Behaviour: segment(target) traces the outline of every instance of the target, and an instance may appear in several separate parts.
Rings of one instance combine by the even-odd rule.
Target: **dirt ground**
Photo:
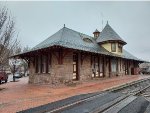
[[[17,111],[19,111],[34,107],[45,104],[62,99],[72,96],[85,93],[89,93],[93,92],[100,91],[116,86],[118,86],[122,84],[145,78],[150,77],[150,76],[137,75],[133,75],[131,76],[123,76],[119,77],[95,80],[93,80],[79,84],[75,86],[67,86],[63,85],[59,86],[41,85],[38,85],[28,84],[28,77],[21,78],[18,82],[8,82],[10,83],[0,85],[0,94],[0,113],[14,113]]]

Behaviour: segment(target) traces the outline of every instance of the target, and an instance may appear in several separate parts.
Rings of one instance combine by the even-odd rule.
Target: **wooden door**
[[[73,55],[73,80],[79,80],[78,69],[78,55],[79,54],[75,53]]]
[[[99,64],[98,57],[96,56],[92,56],[92,77],[95,77],[93,78],[98,77],[99,77]]]
[[[104,77],[104,61],[103,57],[99,57],[99,75],[100,77]]]

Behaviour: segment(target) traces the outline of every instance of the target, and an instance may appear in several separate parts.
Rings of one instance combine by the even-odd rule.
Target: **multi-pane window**
[[[100,71],[100,77],[104,76],[103,75],[103,59],[104,58],[100,57],[99,67]]]
[[[45,73],[46,73],[46,66],[47,56],[43,55],[42,60],[42,72]]]
[[[112,52],[116,52],[116,43],[111,43],[111,50]]]
[[[38,66],[38,71],[36,72],[40,73],[41,71],[41,65],[40,67],[41,63],[41,56],[38,56],[38,61],[37,66],[38,64],[37,68]]]
[[[48,73],[50,73],[51,63],[51,55],[49,53],[48,57],[47,62],[48,60],[48,65],[47,63],[48,66],[48,70],[47,68]]]
[[[35,72],[38,73],[51,73],[49,72],[50,64],[50,59],[51,59],[50,55],[39,55],[38,57],[37,55],[36,62],[36,68]]]
[[[118,44],[118,52],[121,52],[122,54],[122,44]]]
[[[95,33],[94,36],[95,37],[99,37],[99,33]]]
[[[117,72],[117,60],[116,59],[112,59],[111,62],[111,71],[113,72]]]
[[[79,79],[78,76],[78,69],[77,67],[78,63],[77,65],[78,61],[78,54],[75,54],[74,52],[73,57],[73,79],[75,80]]]

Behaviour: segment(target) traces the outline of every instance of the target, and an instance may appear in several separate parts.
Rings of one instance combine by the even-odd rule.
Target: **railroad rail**
[[[145,91],[148,90],[150,93],[150,78],[148,78],[146,79],[140,80],[129,83],[127,83],[123,85],[102,91],[103,92],[99,92],[93,93],[80,95],[72,97],[55,102],[45,105],[18,112],[19,113],[29,113],[27,112],[34,113],[71,113],[75,111],[77,112],[75,113],[116,113],[122,110],[125,106],[134,101],[141,101],[146,103],[146,105],[149,103],[145,102],[143,98],[142,99],[137,98],[137,96],[142,95],[146,95]],[[146,100],[150,100],[150,96],[149,94],[149,99]]]
[[[145,97],[149,97],[149,99],[146,100],[150,101],[150,82],[149,80],[145,80],[147,81],[140,81],[139,83],[137,82],[133,84],[126,87],[124,87],[120,89],[116,88],[118,89],[114,90],[115,92],[118,91],[126,95],[125,98],[123,98],[119,101],[114,104],[115,105],[109,106],[104,110],[102,111],[100,108],[94,112],[91,113],[117,113],[122,110],[125,106],[129,104],[136,99],[137,99],[137,96],[143,95]],[[149,93],[149,94],[146,95],[145,93],[146,93],[148,89]],[[144,82],[144,84],[141,83]],[[148,111],[147,113],[149,113]],[[128,88],[129,87],[131,88]]]

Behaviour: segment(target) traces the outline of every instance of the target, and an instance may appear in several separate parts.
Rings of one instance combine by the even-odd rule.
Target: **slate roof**
[[[98,44],[94,39],[94,37],[89,36],[85,34],[75,31],[66,27],[64,27],[57,32],[42,42],[37,45],[29,51],[27,51],[27,52],[16,55],[14,56],[22,55],[20,54],[25,54],[31,52],[41,49],[42,49],[54,46],[59,46],[63,47],[68,48],[79,50],[95,53],[107,55],[112,56],[120,57],[128,59],[136,60],[140,61],[140,60],[129,53],[125,50],[123,50],[123,55],[119,56],[121,55],[114,54],[110,52],[109,52]]]
[[[92,33],[100,33],[97,29]]]
[[[129,59],[137,60],[142,61],[142,60],[137,58],[137,57],[134,56],[130,53],[124,49],[123,48],[123,53],[122,58]]]
[[[93,38],[93,37],[87,35],[73,30],[66,27],[64,27],[57,32],[39,44],[34,47],[31,51],[34,51],[40,49],[45,48],[56,45],[57,46],[61,46],[63,47],[76,49],[86,51],[97,53],[100,53],[109,55],[110,53],[103,48],[97,44],[97,43]],[[87,39],[91,41],[91,42],[84,41],[84,39]]]
[[[127,43],[114,31],[108,23],[108,21],[106,25],[104,28],[100,34],[101,35],[97,38],[97,42],[102,43],[102,42],[111,41],[115,41],[113,40],[117,41],[120,41],[124,43],[125,44]]]

